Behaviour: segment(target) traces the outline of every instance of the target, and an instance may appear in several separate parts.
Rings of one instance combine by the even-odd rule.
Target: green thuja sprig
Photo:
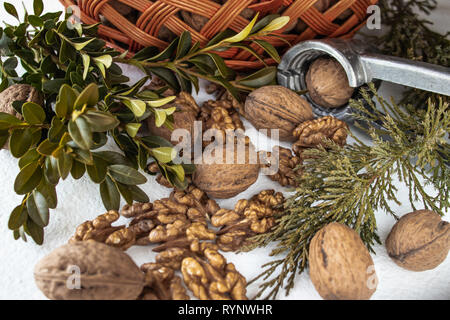
[[[408,191],[410,204],[416,210],[415,203],[420,202],[421,206],[435,211],[442,215],[449,207],[450,170],[447,165],[450,158],[450,146],[446,137],[450,128],[450,114],[449,105],[441,100],[435,105],[430,99],[425,110],[407,111],[393,101],[389,103],[377,94],[373,84],[369,89],[376,97],[385,113],[377,112],[373,114],[368,112],[362,101],[352,101],[352,105],[358,112],[355,116],[359,120],[369,124],[374,120],[380,121],[385,129],[380,131],[370,125],[366,131],[372,139],[373,145],[366,144],[352,134],[356,142],[342,148],[330,142],[326,149],[322,148],[306,150],[296,193],[284,203],[284,209],[277,218],[277,225],[268,233],[252,237],[253,243],[246,250],[267,245],[274,241],[278,243],[270,255],[281,257],[264,265],[264,271],[254,280],[263,278],[257,298],[266,293],[266,298],[275,298],[280,289],[286,289],[287,294],[293,288],[296,276],[307,268],[309,245],[316,232],[331,222],[343,223],[356,230],[371,252],[375,243],[381,243],[377,233],[376,212],[384,211],[396,217],[391,207],[392,202],[399,204],[397,178]],[[362,90],[365,102],[374,105],[369,92]],[[431,186],[433,191],[427,191],[426,186]]]

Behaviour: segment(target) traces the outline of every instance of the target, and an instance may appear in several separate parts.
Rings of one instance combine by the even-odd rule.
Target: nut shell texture
[[[376,289],[377,280],[373,265],[373,261],[367,249],[357,233],[350,228],[342,224],[336,223],[331,223],[316,233],[311,242],[309,256],[310,277],[316,289],[322,298],[330,300],[362,300],[369,299]]]
[[[316,60],[311,65],[306,76],[306,82],[310,97],[316,103],[321,106],[328,108],[336,108],[345,105],[353,95],[354,88],[350,87],[347,76],[344,69],[342,67],[335,59],[322,57]]]
[[[196,165],[196,170],[192,177],[193,183],[200,189],[207,193],[211,197],[221,199],[225,199],[233,197],[249,188],[258,178],[260,167],[258,163],[254,164],[249,163],[247,154],[244,163],[241,164],[237,162],[238,153],[236,148],[234,154],[235,159],[234,163],[226,163],[226,154],[229,152],[230,148],[228,144],[223,153],[223,164],[213,163],[215,155],[214,151],[208,155],[204,155],[202,164]],[[250,146],[248,147],[250,152],[254,152],[254,147]]]
[[[245,105],[245,117],[258,129],[279,129],[279,136],[280,140],[289,141],[294,141],[295,137],[292,134],[293,130],[300,124],[306,121],[314,118],[311,106],[305,99],[301,97],[295,92],[282,86],[266,86],[253,91],[246,100]]]
[[[48,298],[56,300],[121,300],[136,299],[142,291],[144,278],[143,274],[128,255],[118,249],[90,240],[90,241],[67,244],[56,249],[40,261],[35,267],[34,274],[36,285]],[[79,267],[80,275],[80,289],[69,289],[68,284],[76,284],[76,281],[72,281],[76,275],[74,266]]]
[[[450,246],[450,224],[442,220],[439,214],[429,210],[418,210],[405,215],[395,224],[386,240],[386,248],[389,255],[397,265],[412,271],[421,271],[434,269],[446,259]]]

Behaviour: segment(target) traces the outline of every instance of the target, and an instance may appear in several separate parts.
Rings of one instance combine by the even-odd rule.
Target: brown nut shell
[[[247,98],[245,104],[245,117],[258,129],[279,129],[279,139],[286,141],[294,141],[295,137],[292,134],[293,130],[300,124],[306,121],[314,118],[311,106],[305,99],[301,97],[295,92],[282,86],[266,86],[255,90]]]
[[[352,229],[340,223],[331,223],[317,232],[310,243],[309,252],[309,257],[310,277],[316,289],[322,298],[332,300],[360,300],[369,299],[376,289],[377,280],[375,272],[373,267],[374,263],[367,249],[357,233]]]
[[[450,248],[450,224],[442,220],[440,215],[430,210],[418,210],[405,215],[395,224],[386,240],[386,248],[389,255],[397,265],[412,271],[422,271],[434,269],[446,259]]]
[[[260,167],[258,163],[254,164],[249,163],[248,153],[255,152],[253,146],[246,146],[247,152],[245,161],[241,164],[237,162],[238,157],[238,153],[235,148],[234,157],[234,163],[226,164],[226,156],[230,151],[233,145],[228,144],[224,148],[222,164],[214,163],[215,151],[213,151],[209,154],[204,155],[202,164],[198,164],[192,178],[193,183],[200,189],[204,191],[211,197],[220,199],[224,199],[233,197],[249,188],[258,178]]]
[[[144,275],[129,256],[120,250],[95,241],[90,240],[85,242],[78,242],[61,246],[39,261],[35,267],[34,274],[36,285],[49,299],[60,300],[132,300],[137,298],[143,289],[144,281]],[[70,284],[76,285],[77,267],[79,271],[80,289],[70,289]]]
[[[354,88],[350,87],[345,71],[338,61],[332,58],[326,57],[322,57],[314,61],[311,65],[306,76],[306,82],[310,97],[316,103],[321,106],[328,108],[336,108],[345,105],[349,101],[353,94]]]
[[[0,112],[4,112],[15,116],[20,119],[22,119],[22,116],[16,112],[16,111],[13,107],[13,102],[18,101],[33,102],[42,106],[43,104],[43,98],[41,93],[36,89],[30,85],[26,84],[15,84],[10,86],[0,93]]]

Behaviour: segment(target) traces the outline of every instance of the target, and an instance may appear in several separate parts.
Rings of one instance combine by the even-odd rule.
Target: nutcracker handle
[[[360,60],[364,70],[366,83],[376,79],[382,80],[436,93],[444,95],[450,96],[450,69],[442,66],[416,61],[373,53],[360,54]]]

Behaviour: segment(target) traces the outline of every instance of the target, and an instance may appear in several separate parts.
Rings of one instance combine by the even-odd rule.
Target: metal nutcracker
[[[450,69],[442,66],[379,54],[369,45],[359,40],[326,39],[306,41],[302,42],[291,48],[283,57],[278,67],[278,83],[295,91],[307,90],[305,79],[310,63],[320,56],[328,55],[336,59],[345,70],[350,86],[356,88],[374,80],[378,79],[445,95],[450,95]],[[349,122],[353,120],[351,116],[354,112],[348,104],[342,107],[333,109],[326,108],[315,103],[307,96],[313,107],[314,113],[318,116],[332,115],[342,120]]]

